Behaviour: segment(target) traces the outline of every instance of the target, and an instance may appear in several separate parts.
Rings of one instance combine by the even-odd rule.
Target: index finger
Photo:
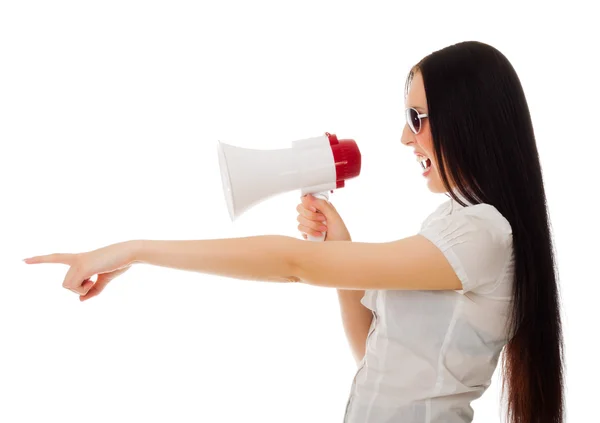
[[[51,263],[55,263],[70,264],[72,260],[73,254],[56,253],[52,254],[32,257],[22,260],[28,264]]]
[[[312,206],[310,201],[308,197],[311,194],[308,194],[301,197],[301,201],[303,205],[306,209],[315,213],[317,212],[317,209],[313,206]]]

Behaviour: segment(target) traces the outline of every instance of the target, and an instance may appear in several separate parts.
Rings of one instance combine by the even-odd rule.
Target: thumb
[[[106,286],[111,279],[105,274],[99,274],[97,279],[95,283],[90,287],[86,290],[85,294],[80,296],[80,300],[83,301],[93,297],[99,294]]]
[[[94,286],[95,282],[91,281],[90,278],[88,278],[82,283],[81,287],[84,292],[84,293],[80,295],[86,295],[89,290]]]

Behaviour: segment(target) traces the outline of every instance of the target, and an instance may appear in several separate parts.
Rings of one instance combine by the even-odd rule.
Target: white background
[[[479,40],[497,47],[512,61],[524,86],[534,123],[558,255],[567,353],[567,421],[577,422],[596,414],[599,371],[595,345],[600,275],[596,266],[600,233],[597,226],[598,83],[597,26],[587,2],[570,1],[559,6],[528,6],[531,2],[436,2],[226,1],[1,1],[0,5],[0,176],[2,182],[0,316],[0,422],[232,422],[341,422],[356,367],[343,334],[335,290],[302,285],[250,282],[139,264],[111,284],[100,296],[82,304],[74,293],[61,287],[67,266],[54,264],[27,266],[21,258],[57,252],[80,252],[131,239],[202,239],[271,234],[299,237],[296,219],[297,192],[286,193],[254,207],[235,222],[230,221],[223,196],[217,157],[217,140],[251,148],[285,148],[294,140],[321,135],[326,131],[358,141],[363,157],[362,174],[331,196],[356,241],[379,242],[413,235],[422,220],[447,197],[429,192],[411,150],[401,144],[404,79],[410,67],[430,52],[463,40]],[[498,370],[488,391],[473,404],[476,422],[500,421],[500,383]]]

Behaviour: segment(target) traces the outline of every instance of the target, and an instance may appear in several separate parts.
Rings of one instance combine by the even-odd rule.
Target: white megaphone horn
[[[329,191],[344,187],[345,181],[359,175],[361,168],[361,154],[355,141],[350,139],[338,140],[335,134],[326,133],[322,136],[294,141],[291,148],[268,150],[249,149],[218,142],[219,161],[224,193],[230,217],[232,222],[250,208],[266,199],[285,192],[300,189],[302,195],[310,194],[329,201]],[[323,233],[319,238],[308,235],[308,239],[314,241],[323,241],[327,233]]]

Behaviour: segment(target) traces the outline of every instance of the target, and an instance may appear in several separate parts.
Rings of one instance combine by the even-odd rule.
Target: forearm
[[[373,316],[372,311],[362,305],[360,301],[364,294],[365,290],[350,290],[338,289],[337,291],[344,330],[354,358],[357,363],[365,356],[366,340]]]
[[[293,273],[293,256],[296,252],[298,245],[305,242],[294,238],[276,235],[239,238],[200,240],[138,240],[132,241],[133,249],[133,263],[142,263],[239,279],[262,281],[291,282],[299,281]]]

